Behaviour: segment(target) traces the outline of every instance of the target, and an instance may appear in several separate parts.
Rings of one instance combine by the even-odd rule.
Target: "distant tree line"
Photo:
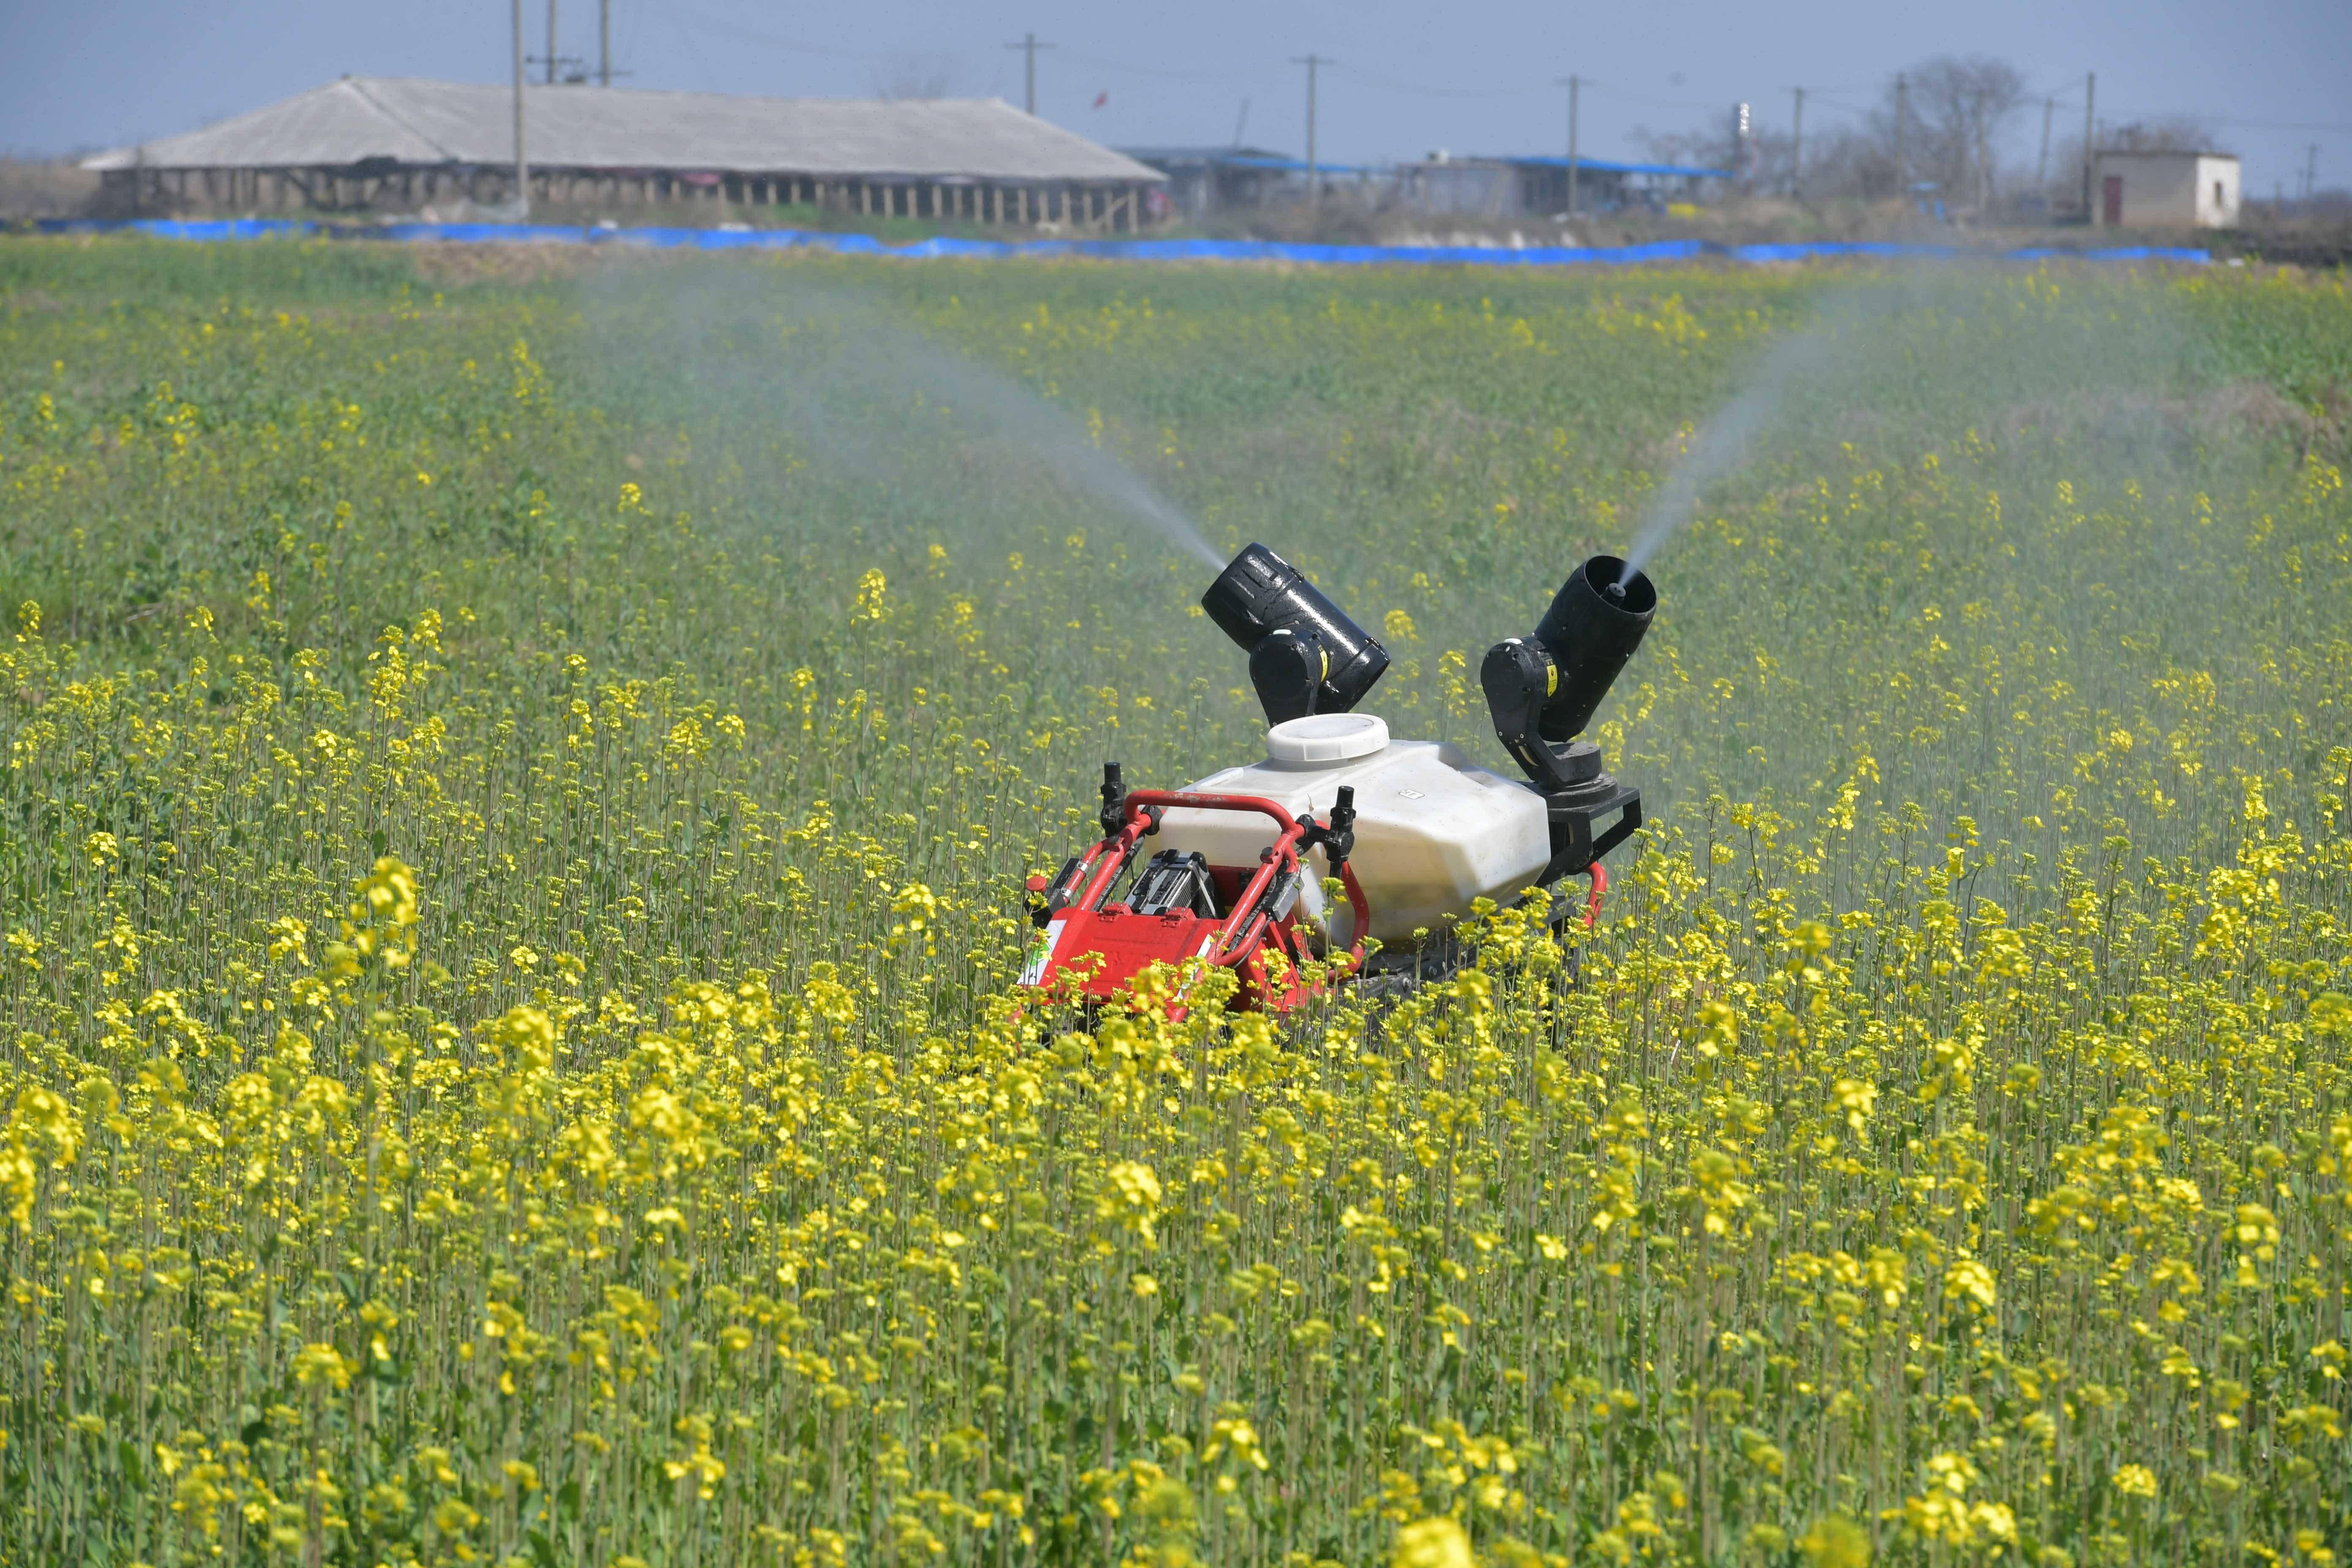
[[[1730,170],[1742,192],[1798,197],[1809,203],[1887,200],[1908,193],[1965,215],[2038,204],[2060,209],[2080,205],[2084,156],[2079,121],[2069,133],[2061,110],[2030,139],[2036,151],[2027,159],[2004,158],[2015,132],[2044,102],[2030,94],[2024,76],[2008,60],[1988,56],[1943,55],[1913,65],[1885,85],[1875,102],[1859,111],[1823,97],[1809,100],[1801,147],[1792,132],[1789,100],[1757,105],[1744,136],[1730,109],[1700,129],[1642,136],[1659,161]],[[2181,118],[2098,128],[2098,148],[2138,151],[2207,150],[2213,146],[2212,130],[2196,120]]]

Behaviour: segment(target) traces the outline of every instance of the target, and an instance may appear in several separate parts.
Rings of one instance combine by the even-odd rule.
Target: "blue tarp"
[[[1217,166],[1281,172],[1306,173],[1311,166],[1305,161],[1279,155],[1244,154],[1223,155],[1213,160]],[[1318,174],[1384,173],[1371,166],[1319,162],[1312,166]]]
[[[2201,247],[2148,247],[2140,246],[2109,247],[2078,252],[2049,247],[2026,247],[2010,253],[2010,259],[2025,260],[2071,258],[2109,261],[2168,260],[2210,264],[2210,252]]]
[[[1730,171],[1708,168],[1651,163],[1630,163],[1588,157],[1580,154],[1572,161],[1578,171],[1695,178],[1733,178]],[[1507,155],[1481,161],[1503,163],[1517,165],[1566,169],[1571,165],[1571,160],[1565,156],[1538,155]]]
[[[311,233],[316,226],[305,220],[245,219],[205,220],[149,219],[126,221],[111,220],[52,219],[37,221],[37,227],[44,233],[93,234],[132,230],[167,238],[209,241],[299,237]]]
[[[1292,262],[1317,265],[1443,265],[1510,267],[1640,264],[1717,256],[1753,263],[1850,257],[1950,259],[1969,253],[1955,246],[1855,242],[1727,246],[1692,238],[1594,247],[1329,245],[1194,238],[1114,238],[1005,241],[939,237],[895,246],[861,234],[820,231],[684,228],[610,228],[502,223],[413,223],[332,226],[304,220],[245,219],[42,220],[36,227],[46,233],[137,232],[176,240],[215,241],[325,235],[336,238],[470,243],[539,243],[716,250],[807,248],[911,258],[1076,257],[1150,261],[1208,260]],[[2207,249],[2185,247],[2130,247],[2077,251],[2036,246],[2000,254],[2008,260],[2074,259],[2209,263]]]

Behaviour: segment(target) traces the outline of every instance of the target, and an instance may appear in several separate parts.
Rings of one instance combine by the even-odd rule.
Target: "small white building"
[[[2105,151],[2095,155],[2093,216],[2097,226],[2132,228],[2233,227],[2240,217],[2241,166],[2235,155],[2208,152],[2143,152]]]

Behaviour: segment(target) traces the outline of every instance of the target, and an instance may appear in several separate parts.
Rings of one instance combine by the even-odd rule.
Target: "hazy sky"
[[[1229,143],[1246,113],[1246,140],[1295,153],[1304,149],[1304,71],[1288,59],[1313,51],[1339,61],[1321,73],[1319,154],[1328,162],[1564,149],[1566,73],[1585,76],[1582,149],[1601,156],[1637,153],[1639,130],[1681,131],[1750,100],[1763,126],[1787,126],[1792,85],[1806,85],[1808,135],[1849,117],[1904,67],[1936,53],[1989,53],[2010,58],[2079,134],[2084,72],[2095,69],[2101,121],[2198,114],[2243,159],[2250,196],[2293,185],[2315,141],[2322,186],[2352,184],[2352,1],[1980,0],[1929,6],[1849,0],[1658,0],[1650,4],[1539,5],[1516,0],[1447,5],[1369,0],[1193,0],[1177,6],[892,0],[802,7],[740,0],[612,0],[614,65],[635,87],[849,97],[918,87],[1021,100],[1021,56],[1001,46],[1030,30],[1058,47],[1039,57],[1040,113],[1111,145]],[[150,0],[0,1],[0,150],[57,153],[182,132],[352,73],[497,81],[509,71],[509,7],[492,0],[223,0],[194,5]],[[596,0],[561,0],[559,52],[596,59]],[[2042,120],[2038,101],[2010,127],[2009,157],[2032,164]],[[547,0],[526,0],[528,48],[545,49]]]

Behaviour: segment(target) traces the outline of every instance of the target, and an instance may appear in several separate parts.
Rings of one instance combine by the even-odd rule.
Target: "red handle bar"
[[[1280,830],[1274,845],[1241,893],[1206,954],[1213,964],[1229,967],[1241,963],[1254,950],[1255,929],[1261,916],[1257,908],[1275,877],[1285,870],[1298,872],[1297,846],[1307,827],[1279,804],[1260,796],[1138,790],[1125,796],[1129,817],[1118,837],[1097,845],[1096,855],[1103,855],[1103,865],[1073,904],[1093,909],[1130,861],[1145,833],[1154,826],[1150,809],[1186,809],[1258,814],[1271,818]],[[1360,970],[1370,911],[1350,861],[1343,861],[1338,871],[1353,913],[1354,936],[1349,956],[1351,968]]]

